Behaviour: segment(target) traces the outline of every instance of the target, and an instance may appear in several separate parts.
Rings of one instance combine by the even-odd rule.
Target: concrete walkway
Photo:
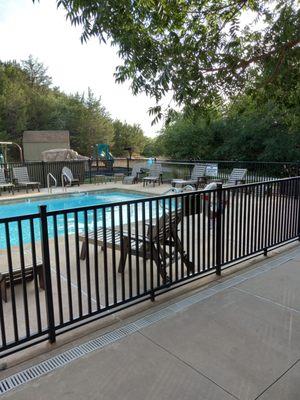
[[[7,393],[3,398],[18,400],[32,399],[47,400],[53,399],[68,400],[74,399],[91,400],[151,400],[155,399],[164,400],[226,400],[235,399],[286,400],[300,400],[300,250],[298,245],[288,252],[271,258],[250,269],[211,285],[197,294],[183,300],[173,299],[173,304],[167,306],[157,319],[154,313],[145,327],[137,322],[132,333],[126,334],[124,338],[91,353]]]

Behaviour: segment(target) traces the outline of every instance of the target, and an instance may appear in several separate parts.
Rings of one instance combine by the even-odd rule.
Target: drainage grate
[[[168,306],[158,311],[146,316],[126,325],[92,340],[68,350],[45,361],[13,375],[0,381],[0,395],[8,392],[35,379],[66,365],[75,360],[94,351],[116,342],[128,336],[165,318],[170,317],[192,305],[200,302],[214,295],[238,284],[246,280],[262,274],[287,262],[290,258],[282,258],[276,261],[272,261],[251,271],[245,273],[221,283],[217,284],[211,288],[205,289],[196,294]]]

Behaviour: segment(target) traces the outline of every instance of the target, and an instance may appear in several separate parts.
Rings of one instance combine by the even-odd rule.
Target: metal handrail
[[[52,173],[49,172],[47,175],[47,188],[49,193],[52,193],[52,186],[50,184],[50,177],[54,182],[54,186],[56,189],[57,185],[57,180]]]

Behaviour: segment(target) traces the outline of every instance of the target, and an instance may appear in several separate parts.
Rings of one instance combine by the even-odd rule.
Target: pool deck
[[[60,256],[60,270],[59,274],[57,273],[54,246],[54,239],[50,237],[49,242],[51,249],[51,269],[53,281],[53,288],[55,312],[58,313],[58,293],[59,289],[56,283],[58,276],[61,283],[61,289],[63,298],[62,305],[62,309],[63,317],[67,320],[69,317],[69,304],[66,297],[68,292],[67,273],[67,268],[65,256],[65,241],[62,236],[59,241],[58,246]],[[90,185],[82,185],[79,187],[68,188],[66,192],[59,189],[53,191],[53,196],[82,192],[93,191],[122,190],[139,193],[144,193],[158,195],[167,191],[171,187],[168,184],[164,185],[149,186],[143,187],[143,183],[132,185],[124,185],[121,183],[113,183]],[[23,291],[22,285],[15,285],[16,306],[16,311],[19,318],[18,322],[19,334],[25,336],[25,323],[24,314]],[[28,282],[26,289],[28,300],[28,306],[31,327],[33,331],[37,330],[37,321],[35,317],[36,298],[34,282]],[[70,248],[70,265],[72,266],[71,289],[72,296],[76,298],[79,289],[76,274],[76,255],[74,239],[74,235],[71,235],[69,244]],[[6,328],[6,333],[8,341],[14,337],[14,326],[12,316],[12,303],[9,296],[8,302],[3,304],[3,309]],[[47,199],[49,196],[48,190],[42,189],[40,193],[36,191],[28,193],[17,193],[13,196],[1,196],[1,200],[7,200],[8,199],[24,201],[24,199],[42,200],[46,195]],[[36,350],[43,352],[48,350],[48,344],[44,343],[35,347],[14,355],[9,358],[9,366],[19,361],[20,357],[26,356],[32,357]],[[81,293],[84,310],[88,307],[88,301],[86,281],[87,281],[85,261],[81,261],[82,270],[81,283]],[[47,326],[47,317],[44,291],[39,289],[38,294],[41,310],[41,320],[42,326]],[[25,265],[32,265],[32,252],[31,243],[24,243],[23,247],[24,251],[24,261]],[[11,246],[12,266],[20,266],[20,251],[19,246]],[[0,271],[7,272],[7,253],[6,249],[0,249]],[[102,307],[105,301],[103,296],[105,289],[104,284],[105,280],[103,276],[104,269],[101,269],[99,278],[100,282],[101,302]],[[111,288],[113,284],[111,251],[109,249],[108,253],[109,287]],[[93,273],[90,277],[92,289],[92,308],[96,308],[95,278]],[[67,333],[62,336],[67,339],[76,335],[81,335],[90,329],[82,327],[75,332]],[[36,257],[38,262],[42,259],[41,245],[40,241],[36,241],[35,246]],[[117,297],[121,299],[122,278],[121,274],[117,274]],[[105,318],[104,325],[114,322],[116,317],[114,316]],[[78,309],[79,305],[77,299],[73,304],[73,309],[74,315],[78,313]],[[94,270],[94,257],[90,256],[90,268]],[[146,270],[148,283],[150,279],[150,269]],[[110,289],[109,301],[112,302],[113,293]],[[128,268],[126,268],[125,275],[125,279],[128,280]],[[103,255],[101,251],[99,254],[99,262],[101,262]],[[119,257],[119,251],[116,256]],[[7,295],[10,296],[9,290]],[[89,251],[93,252],[93,248]],[[154,274],[156,277],[156,269]],[[90,328],[93,328],[91,323]]]
[[[0,206],[2,202],[23,200],[26,199],[41,199],[44,197],[56,197],[59,195],[64,195],[81,192],[97,191],[104,190],[102,191],[120,190],[124,191],[144,193],[152,195],[158,195],[162,194],[172,187],[170,184],[164,184],[152,186],[153,185],[148,185],[144,187],[142,183],[128,185],[121,182],[106,182],[108,183],[92,184],[83,184],[78,187],[78,186],[69,187],[64,190],[60,187],[58,188],[54,188],[50,194],[47,188],[42,188],[39,193],[37,190],[26,193],[23,189],[21,192],[16,191],[14,195],[9,194],[5,191],[0,197]]]
[[[78,399],[133,400],[148,399],[177,400],[298,400],[300,391],[300,268],[300,253],[299,244],[295,244],[284,250],[272,252],[272,256],[254,262],[246,269],[241,267],[234,272],[225,272],[223,276],[200,287],[201,281],[189,287],[189,291],[176,293],[176,297],[166,297],[148,305],[151,309],[135,310],[134,316],[122,311],[110,326],[100,327],[98,321],[98,330],[82,338],[77,338],[69,333],[69,343],[62,347],[53,346],[50,353],[37,356],[1,373],[3,378],[96,338],[109,338],[108,332],[117,333],[123,332],[123,337],[92,351],[61,367],[7,393],[3,398],[18,400],[36,399],[45,400],[56,398],[64,400]]]
[[[121,333],[122,338],[107,344],[50,373],[44,375],[7,393],[3,398],[49,400],[56,397],[65,400],[77,399],[134,400],[146,399],[179,400],[225,400],[229,399],[248,400],[298,400],[300,391],[299,375],[300,371],[300,249],[298,243],[293,243],[269,253],[268,257],[261,256],[224,271],[221,277],[211,275],[158,297],[154,303],[145,302],[59,336],[56,343],[51,345],[45,342],[6,358],[7,369],[0,372],[0,380],[96,338],[114,337]],[[96,190],[124,190],[157,195],[167,192],[171,185],[152,186],[134,185],[124,185],[120,182],[68,188],[67,193],[75,193]],[[40,192],[18,193],[14,196],[1,195],[0,200],[32,198],[41,199],[49,194],[46,189]],[[23,311],[22,288],[19,284],[16,291],[18,313]],[[28,286],[28,297],[34,299],[34,286],[31,282]],[[7,314],[11,314],[11,301],[4,305]],[[78,293],[75,280],[72,284],[72,293]],[[63,313],[68,316],[67,303],[63,303]],[[56,189],[52,195],[65,194],[61,189]],[[64,243],[61,239],[59,246],[63,255]],[[8,329],[8,335],[13,335],[13,324]],[[30,261],[30,249],[25,248],[26,255]],[[13,251],[13,258],[19,259],[18,251]],[[65,265],[61,264],[62,278],[65,273]],[[62,279],[63,292],[67,292],[66,285]],[[0,252],[0,263],[5,255]],[[83,287],[83,296],[87,288]],[[45,308],[42,300],[41,309]]]

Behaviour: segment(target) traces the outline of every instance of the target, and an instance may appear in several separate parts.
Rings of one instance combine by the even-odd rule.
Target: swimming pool
[[[112,203],[129,200],[145,198],[145,195],[137,193],[117,191],[109,192],[99,191],[97,192],[90,192],[76,193],[65,195],[60,195],[55,198],[51,197],[45,197],[37,199],[27,199],[23,201],[0,203],[0,218],[7,218],[17,216],[39,213],[39,206],[42,204],[47,206],[47,211],[56,211],[75,208],[92,206]]]
[[[68,235],[75,233],[75,213],[70,211],[82,207],[91,207],[97,205],[104,205],[128,200],[143,199],[146,195],[135,193],[118,191],[108,192],[90,192],[61,195],[55,198],[49,197],[35,199],[29,199],[12,203],[0,203],[0,219],[5,218],[35,214],[39,211],[39,206],[42,204],[47,206],[47,211],[70,210],[67,216]],[[19,227],[17,222],[9,222],[10,246],[18,246],[20,243]],[[33,239],[30,230],[30,220],[25,220],[21,222],[22,231],[21,238],[24,244],[30,243]],[[63,215],[57,215],[57,232],[59,236],[65,234],[65,220]],[[5,249],[7,246],[4,223],[0,223],[0,249]],[[34,240],[40,240],[40,226],[39,219],[35,219],[33,223],[34,227]],[[48,217],[48,235],[50,239],[54,237],[54,230],[55,232],[53,217]],[[89,229],[93,229],[95,215],[91,209],[87,214],[87,221]],[[85,223],[83,212],[78,212],[78,227],[82,232]],[[103,222],[103,217],[102,208],[96,211],[97,226],[102,226]],[[105,218],[106,226],[111,226],[111,209],[109,208],[106,212]],[[117,208],[115,214],[115,224],[118,225],[119,221],[119,211]],[[124,217],[123,222],[126,223],[127,219],[127,214],[124,208]],[[140,217],[140,206],[138,213]],[[134,211],[132,207],[131,214]]]

